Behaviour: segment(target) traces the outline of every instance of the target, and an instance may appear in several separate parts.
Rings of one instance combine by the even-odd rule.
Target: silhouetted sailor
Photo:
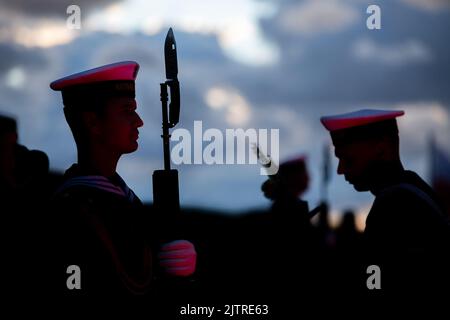
[[[319,287],[316,282],[318,277],[316,266],[317,260],[315,256],[317,244],[316,233],[310,222],[308,203],[301,199],[301,195],[309,188],[309,177],[305,156],[300,156],[281,163],[276,175],[264,182],[261,188],[265,196],[273,201],[268,213],[248,217],[244,235],[245,239],[240,242],[247,245],[243,256],[250,261],[245,265],[252,268],[246,272],[251,275],[245,279],[255,287],[255,294],[267,298],[272,298],[280,301],[279,310],[290,310],[292,304],[290,292],[294,291],[303,294],[311,295],[313,290]],[[249,282],[252,277],[254,282]]]
[[[0,115],[0,204],[1,218],[2,250],[5,270],[8,270],[4,273],[9,275],[4,283],[5,292],[17,294],[22,294],[29,280],[26,276],[31,261],[38,261],[39,251],[38,246],[34,246],[40,227],[42,208],[50,193],[47,182],[48,174],[48,157],[44,152],[37,150],[30,150],[26,147],[18,143],[17,121],[11,117]]]
[[[62,256],[57,262],[58,271],[54,269],[57,288],[68,293],[135,294],[146,294],[152,286],[155,262],[167,274],[177,276],[189,276],[195,271],[196,253],[192,243],[184,240],[175,241],[165,244],[160,248],[151,248],[152,227],[148,222],[141,202],[115,170],[121,155],[133,152],[138,148],[139,127],[143,126],[143,121],[136,112],[135,81],[139,68],[137,62],[125,61],[104,66],[69,76],[52,82],[50,86],[53,90],[61,91],[64,105],[64,113],[77,145],[78,161],[65,172],[65,181],[57,191],[53,202],[54,213],[57,220],[56,231],[59,250],[56,254]],[[81,270],[81,290],[69,290],[66,286],[66,268],[70,265],[78,265]],[[160,250],[158,254],[153,250]]]
[[[17,144],[17,126],[16,122],[13,118],[1,115],[0,118],[0,192],[2,199],[8,199],[8,195],[17,187],[17,180],[14,173],[16,165],[15,162],[15,152]]]
[[[335,154],[339,161],[337,172],[344,175],[345,179],[358,191],[369,191],[376,197],[367,219],[364,233],[367,255],[367,264],[380,265],[382,289],[388,292],[392,289],[400,290],[406,293],[416,292],[427,294],[425,289],[444,284],[442,277],[448,272],[443,270],[449,251],[449,224],[432,190],[416,173],[404,169],[400,159],[399,146],[399,137],[396,118],[403,115],[404,111],[361,110],[356,112],[320,118],[323,124],[330,132],[335,149]],[[361,284],[365,287],[367,275],[363,269]]]
[[[267,180],[262,186],[262,190],[267,198],[273,200],[272,211],[276,216],[273,218],[281,219],[297,217],[303,219],[309,224],[309,218],[307,217],[308,209],[308,203],[300,199],[300,196],[307,190],[309,183],[309,176],[306,167],[305,157],[301,156],[282,163],[277,174],[274,178]]]
[[[19,204],[29,203],[29,200],[38,200],[42,197],[48,196],[48,189],[46,183],[49,167],[49,161],[47,155],[43,152],[39,150],[30,150],[26,147],[18,143],[18,136],[16,120],[10,117],[0,115],[0,199],[4,206],[7,203],[13,203],[12,212],[19,213]]]

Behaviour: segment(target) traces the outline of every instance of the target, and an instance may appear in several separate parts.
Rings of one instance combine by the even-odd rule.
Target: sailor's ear
[[[386,136],[383,136],[378,139],[377,140],[374,145],[375,151],[378,158],[384,160],[388,160],[392,158],[393,149],[392,148],[392,142],[390,138]]]
[[[11,132],[4,134],[4,141],[7,141],[8,144],[13,145],[17,143],[18,141],[18,134],[15,132]]]
[[[90,111],[86,111],[82,113],[82,120],[89,132],[90,132],[94,134],[99,134],[101,129],[100,128],[98,115],[94,112]]]

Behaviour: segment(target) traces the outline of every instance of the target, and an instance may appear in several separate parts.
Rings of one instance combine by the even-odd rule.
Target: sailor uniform
[[[139,199],[117,174],[110,179],[100,176],[83,175],[77,165],[73,165],[65,174],[65,181],[55,194],[52,207],[54,218],[58,223],[54,231],[57,235],[58,244],[64,252],[60,253],[59,262],[60,266],[77,265],[81,268],[82,287],[79,294],[95,294],[110,295],[133,294],[144,294],[149,292],[151,286],[152,272],[152,256],[150,246],[151,239],[147,236],[151,233],[151,227],[148,222],[144,207]],[[66,293],[71,293],[64,287]]]

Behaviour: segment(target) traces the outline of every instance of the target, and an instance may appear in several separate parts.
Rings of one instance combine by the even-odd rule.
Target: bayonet
[[[177,51],[175,38],[173,32],[172,28],[170,28],[166,36],[164,49],[165,61],[166,75],[166,79],[171,80],[176,80],[178,75]]]

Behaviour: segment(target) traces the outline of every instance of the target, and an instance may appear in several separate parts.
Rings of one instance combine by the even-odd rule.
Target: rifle
[[[267,174],[270,180],[271,179],[275,180],[278,178],[278,168],[276,164],[272,162],[272,160],[268,154],[267,156],[262,152],[261,151],[259,145],[255,143],[253,143],[251,147],[252,149],[256,154],[258,163],[263,167],[266,169]],[[274,172],[277,172],[276,174],[272,174],[269,170],[271,167]]]
[[[160,98],[162,106],[162,131],[164,162],[164,170],[154,170],[152,177],[153,187],[153,201],[154,207],[157,213],[162,215],[166,223],[170,224],[170,220],[175,218],[180,212],[180,208],[178,178],[178,170],[170,168],[170,133],[169,129],[173,128],[179,121],[180,107],[180,86],[177,78],[178,72],[177,55],[177,51],[175,39],[172,28],[170,28],[166,36],[164,49],[165,61],[166,81],[160,84]],[[170,90],[170,102],[168,106],[168,87]]]

